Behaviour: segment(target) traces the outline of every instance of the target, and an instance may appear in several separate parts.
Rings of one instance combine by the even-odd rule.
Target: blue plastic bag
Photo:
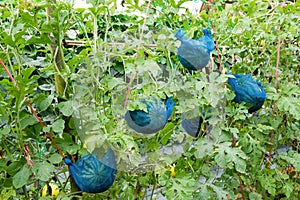
[[[203,123],[203,118],[200,116],[195,117],[190,119],[184,119],[182,120],[182,124],[181,124],[184,129],[190,136],[197,137],[200,131],[202,123]]]
[[[208,63],[210,59],[210,52],[214,49],[215,45],[214,44],[214,40],[209,30],[205,29],[201,31],[205,34],[197,40],[194,40],[186,37],[182,31],[182,29],[180,29],[176,32],[175,37],[182,42],[178,50],[178,56],[179,60],[184,67],[190,70],[200,70],[205,67]]]
[[[201,127],[204,122],[203,118],[204,119],[206,120],[210,118],[212,114],[210,113],[212,112],[210,108],[206,113],[204,109],[203,108],[201,113],[199,113],[199,108],[196,108],[196,109],[186,112],[182,114],[182,121],[181,125],[186,132],[191,136],[196,137],[199,135]],[[207,121],[206,124],[208,125]]]
[[[110,148],[106,153],[102,159],[98,160],[94,154],[88,154],[79,159],[76,163],[72,163],[72,161],[68,158],[64,158],[65,163],[67,164],[72,177],[74,181],[81,191],[91,193],[98,193],[103,192],[107,190],[111,187],[114,182],[116,175],[117,171],[116,166],[116,161],[114,153]]]
[[[171,115],[175,104],[170,96],[169,98],[168,98],[164,100],[159,100],[155,98],[148,100],[144,100],[146,99],[141,100],[142,103],[146,104],[147,110],[147,112],[141,110],[127,111],[124,117],[129,127],[136,131],[140,133],[149,134],[157,132],[163,128],[166,124],[168,120]]]
[[[234,78],[230,78],[229,77],[228,82],[236,96],[235,95],[234,101],[238,103],[245,102],[252,105],[249,109],[249,113],[252,113],[260,109],[263,105],[266,98],[266,94],[260,82],[257,82],[253,80],[251,74],[245,74],[247,75],[241,74],[232,74],[236,77]]]

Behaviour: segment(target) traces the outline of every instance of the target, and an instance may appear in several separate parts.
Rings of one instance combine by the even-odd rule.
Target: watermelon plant
[[[298,199],[300,191],[299,173],[300,169],[298,148],[300,120],[299,55],[299,1],[266,1],[258,0],[224,1],[193,1],[191,9],[184,8],[188,1],[165,1],[161,0],[145,1],[109,1],[88,0],[89,8],[75,8],[72,2],[31,0],[27,1],[16,1],[2,0],[0,4],[0,65],[0,199],[172,199]],[[116,156],[117,171],[113,186],[101,193],[87,193],[79,190],[62,158],[68,157],[68,164],[75,163],[87,154],[94,154],[99,160],[109,148]],[[216,48],[211,52],[208,65],[200,70],[189,70],[182,65],[176,52],[182,43],[176,39],[175,34],[180,27],[188,38],[196,40],[203,36],[203,29],[210,30]],[[140,120],[140,114],[154,111],[140,99],[166,99],[170,97],[175,103],[172,113],[164,114],[163,122],[156,133],[144,134],[134,131],[124,120],[125,113],[135,113]],[[248,112],[250,106],[245,102],[236,101],[236,95],[227,81],[235,77],[231,74],[249,74],[265,90],[265,99],[255,111]],[[141,116],[145,123],[149,122],[147,116]],[[165,105],[156,110],[166,109]],[[195,5],[201,5],[198,11]]]

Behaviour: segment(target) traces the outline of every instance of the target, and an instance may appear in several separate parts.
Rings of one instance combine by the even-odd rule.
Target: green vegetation
[[[11,80],[1,65],[0,72],[0,199],[72,199],[77,197],[87,199],[158,199],[159,194],[171,199],[298,199],[300,195],[300,158],[298,143],[300,139],[300,120],[299,9],[300,1],[281,3],[277,1],[251,0],[234,1],[228,8],[224,0],[213,2],[205,1],[203,9],[199,14],[192,14],[187,10],[180,16],[178,12],[185,0],[179,2],[158,0],[144,3],[129,0],[123,1],[127,8],[123,13],[117,12],[117,1],[87,0],[94,6],[86,9],[74,9],[69,3],[34,0],[30,1],[2,0],[0,4],[0,58],[15,79],[18,87]],[[68,177],[68,169],[46,131],[50,133],[65,156],[79,158],[89,151],[101,156],[102,150],[110,147],[115,151],[118,164],[118,172],[115,183],[109,190],[100,194],[80,193]],[[154,135],[139,135],[129,128],[123,118],[127,109],[146,109],[136,100],[151,95],[159,97],[172,96],[176,105],[169,121],[163,129]],[[201,36],[203,27],[210,29],[216,40],[217,47],[212,53],[212,57],[206,71],[189,72],[179,63],[176,52],[180,42],[175,40],[174,33],[181,27],[188,37],[196,39]],[[250,74],[264,86],[267,98],[262,108],[252,115],[248,113],[248,105],[233,103],[234,95],[227,83],[229,73]],[[201,125],[201,134],[196,138],[187,135],[181,126],[182,114],[196,109],[199,113],[210,110],[211,116]],[[55,184],[58,188],[59,196],[42,195],[43,188]],[[44,124],[39,123],[27,103],[31,104]],[[129,94],[128,86],[132,86]]]

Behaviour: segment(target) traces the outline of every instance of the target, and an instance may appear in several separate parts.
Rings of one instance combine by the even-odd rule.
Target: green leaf
[[[122,79],[113,77],[110,79],[109,78],[107,85],[108,83],[108,89],[111,90],[117,86],[124,83]]]
[[[182,199],[186,199],[192,195],[192,193],[197,187],[198,182],[197,182],[193,179],[191,177],[185,176],[186,177],[176,178],[176,182],[174,179],[171,179],[171,183],[170,185],[171,187],[167,189],[166,195],[168,199]],[[174,197],[174,195],[176,195],[175,198]]]
[[[3,158],[0,158],[0,169],[4,169],[5,166],[6,168],[8,160]]]
[[[31,173],[30,167],[28,165],[24,165],[19,172],[14,175],[13,178],[13,184],[15,188],[20,188],[27,184],[27,182]]]
[[[157,63],[158,62],[156,62],[152,60],[146,60],[144,64],[142,65],[138,65],[137,69],[139,73],[143,74],[144,72],[148,72],[148,73],[150,72],[154,78],[157,78],[162,72],[162,70]]]
[[[218,166],[223,167],[225,167],[226,166],[228,161],[226,155],[225,156],[225,151],[221,151],[215,156],[215,160],[218,165]]]
[[[289,198],[291,194],[294,190],[294,187],[292,183],[286,182],[285,182],[283,187],[282,190],[286,196],[288,198]]]
[[[34,67],[30,67],[32,68],[27,68],[23,70],[22,71],[23,79],[28,80],[30,75],[32,74],[35,69]]]
[[[34,17],[35,17],[32,13],[28,12],[25,12],[21,14],[21,18],[23,23],[26,23],[31,25],[31,26],[35,25],[34,22],[35,22]]]
[[[73,101],[71,100],[63,102],[62,102],[58,104],[58,107],[60,111],[61,111],[64,116],[71,116],[73,112]]]
[[[2,38],[3,38],[1,42],[6,43],[6,44],[12,46],[10,47],[15,47],[15,41],[14,43],[12,35],[8,35],[7,33],[3,31],[1,34]]]
[[[148,149],[151,151],[157,151],[160,145],[156,138],[157,137],[151,137],[153,138],[149,139]]]
[[[261,175],[263,176],[259,176],[259,179],[262,186],[264,188],[273,196],[275,196],[276,190],[276,186],[275,182],[276,183],[275,179],[271,176]]]
[[[228,199],[227,194],[229,193],[227,192],[223,189],[220,187],[216,186],[212,184],[210,186],[216,194],[217,198],[217,199],[221,200],[226,199]]]
[[[263,133],[267,133],[265,134],[269,133],[270,130],[274,130],[275,129],[271,126],[269,126],[261,124],[257,124],[257,126],[256,126],[258,131],[262,132]]]
[[[63,132],[63,131],[65,127],[64,122],[65,124],[65,121],[61,119],[59,119],[55,121],[51,126],[53,131],[57,133]]]
[[[5,127],[7,128],[0,129],[0,131],[1,129],[0,134],[5,136],[9,134],[10,132],[10,128],[9,127]]]
[[[261,200],[262,199],[262,195],[255,192],[251,192],[249,195],[249,199],[252,200]]]
[[[20,159],[22,160],[15,161],[13,162],[8,166],[6,170],[8,174],[13,175],[15,175],[26,163],[25,159]]]
[[[31,44],[50,44],[55,45],[55,44],[49,37],[47,33],[41,33],[40,37],[35,36],[31,36],[29,40],[26,43],[30,45]],[[51,32],[50,30],[49,32]]]
[[[158,183],[163,186],[164,186],[168,185],[170,181],[170,176],[171,178],[170,174],[172,174],[168,171],[166,172],[160,176],[158,178]]]
[[[164,34],[159,34],[157,38],[159,40],[163,40],[167,39],[166,35]]]
[[[204,138],[202,138],[196,142],[195,145],[196,150],[194,154],[196,157],[197,158],[201,159],[203,158],[207,155],[211,154],[213,150],[214,146],[212,145],[214,145],[212,141]]]
[[[299,120],[300,118],[300,102],[299,98],[293,97],[280,97],[277,103],[278,109],[284,111],[288,112],[293,115],[295,119]]]
[[[43,111],[47,109],[51,104],[54,98],[54,95],[50,94],[52,95],[50,95],[45,99],[41,102],[39,107],[41,112],[42,111]]]
[[[51,128],[50,126],[47,126],[43,127],[43,132],[50,132]]]
[[[38,123],[38,121],[34,115],[25,115],[27,116],[20,121],[21,125],[21,128],[24,129],[28,126],[34,125],[34,124]]]
[[[16,197],[16,189],[15,189],[12,187],[3,187],[1,191],[1,196],[0,194],[1,199],[5,200],[12,199]]]
[[[52,172],[55,170],[54,166],[51,164],[47,162],[43,161],[44,162],[36,162],[33,168],[33,169],[36,174],[36,178],[42,181],[48,181],[51,177]]]
[[[230,147],[231,143],[222,143],[224,144],[219,144],[218,147],[219,147],[217,152],[218,152],[216,156],[215,157],[216,162],[222,166],[226,166],[226,163],[224,162],[233,162],[235,165],[235,167],[238,172],[245,173],[246,167],[246,163],[245,159],[247,158],[246,154],[241,150],[237,148],[234,148]]]
[[[160,131],[160,135],[162,136],[160,140],[161,144],[166,145],[168,142],[170,138],[173,133],[173,130],[175,125],[172,123],[167,123],[165,127]]]
[[[201,91],[206,85],[206,82],[202,81],[197,81],[195,85],[195,87],[197,91]]]
[[[62,160],[62,156],[59,154],[53,154],[48,160],[53,164],[57,164],[61,162]]]
[[[230,132],[230,133],[237,134],[239,133],[239,129],[235,128],[229,128]]]
[[[207,187],[209,186],[205,185],[202,185],[199,193],[198,193],[196,198],[199,199],[204,199],[202,200],[207,199],[208,199],[209,196],[210,198],[211,194],[209,192]]]
[[[287,161],[294,166],[297,171],[300,171],[300,154],[297,152],[293,151],[289,151],[289,152],[288,156],[284,155],[280,155],[281,158]]]

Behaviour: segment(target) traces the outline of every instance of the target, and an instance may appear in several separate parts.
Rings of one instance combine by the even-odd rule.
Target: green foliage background
[[[86,9],[74,9],[70,3],[59,2],[55,3],[40,1],[9,1],[3,0],[0,9],[0,57],[16,80],[20,90],[16,88],[2,68],[0,70],[0,199],[51,199],[50,195],[41,198],[41,191],[46,183],[53,182],[59,186],[59,199],[83,198],[122,199],[156,199],[161,195],[169,199],[298,199],[300,195],[298,142],[300,128],[299,47],[299,1],[288,1],[282,6],[278,1],[266,1],[242,0],[233,3],[227,8],[225,1],[205,2],[206,9],[195,15],[186,10],[182,16],[177,13],[184,2],[156,0],[151,2],[141,44],[140,38],[148,3],[126,0],[127,10],[121,13],[117,13],[117,2],[89,0],[93,7]],[[43,131],[49,131],[66,156],[87,154],[87,150],[96,152],[100,148],[106,148],[107,141],[115,151],[120,165],[115,183],[109,190],[101,194],[81,194],[67,181],[67,169],[60,156]],[[165,128],[153,136],[139,136],[128,128],[122,117],[125,112],[123,105],[132,70],[135,74],[127,109],[143,108],[133,101],[141,97],[152,95],[161,97],[172,96],[176,103],[175,110]],[[213,50],[211,62],[205,72],[188,73],[177,60],[176,49],[180,43],[174,39],[174,32],[181,27],[192,38],[200,37],[202,28],[210,28],[215,35],[220,52]],[[254,116],[247,113],[247,105],[231,103],[234,95],[227,84],[227,72],[252,74],[265,88],[267,96],[264,106]],[[201,135],[197,138],[188,137],[181,126],[181,113],[196,110],[211,110],[212,115],[201,128]],[[170,156],[162,156],[159,162],[153,162],[159,157],[158,150],[165,146],[170,146],[180,143],[185,153],[175,153]],[[33,106],[46,126],[42,128],[24,101],[25,96]],[[60,76],[67,85],[59,93],[55,76]],[[292,148],[287,153],[278,154],[277,149],[281,144]],[[276,77],[277,44],[280,38],[280,58]],[[139,161],[143,153],[149,153],[148,163],[141,165]],[[60,52],[64,68],[58,69],[56,58]],[[82,46],[68,44],[69,40],[85,42]],[[216,167],[224,172],[218,177],[211,167]],[[70,36],[69,30],[79,31],[75,36]],[[268,152],[275,155],[268,164]],[[82,129],[77,125],[83,121],[86,128]],[[46,10],[52,7],[53,11],[47,14]],[[171,173],[173,166],[176,174]],[[144,14],[135,15],[136,11]]]

